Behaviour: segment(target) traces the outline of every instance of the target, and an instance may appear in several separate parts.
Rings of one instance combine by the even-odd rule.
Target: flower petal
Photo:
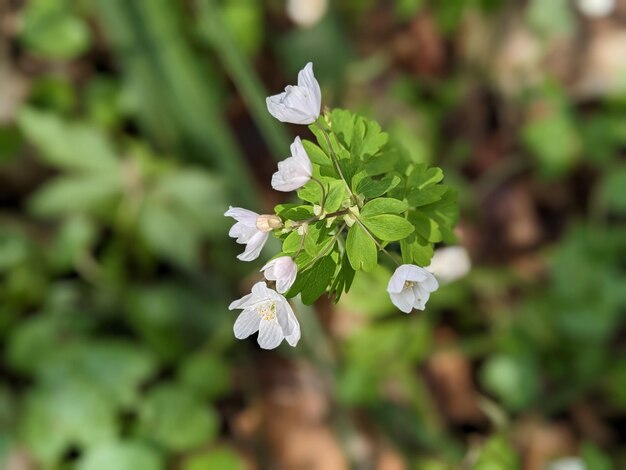
[[[259,330],[261,318],[256,309],[251,308],[249,309],[245,309],[238,317],[234,324],[233,328],[234,334],[237,339],[244,339]]]
[[[400,310],[405,313],[409,313],[412,311],[415,300],[415,295],[412,289],[405,289],[398,293],[391,292],[389,293],[392,303]]]
[[[229,231],[229,236],[236,239],[236,242],[240,244],[245,244],[259,231],[254,227],[250,227],[240,222],[238,222],[233,225]]]
[[[272,175],[271,185],[273,189],[280,191],[287,192],[301,188],[310,180],[311,176],[303,167],[301,162],[294,157],[290,157],[283,161],[278,163],[278,171]]]
[[[256,227],[256,221],[259,215],[252,211],[246,209],[235,207],[230,206],[228,211],[225,212],[225,216],[231,217],[249,227]]]
[[[426,270],[418,266],[410,264],[402,265],[404,275],[405,275],[407,280],[415,282],[421,282],[425,280],[428,274],[431,274]]]
[[[410,265],[405,264],[398,267],[394,272],[388,284],[387,289],[388,293],[400,293],[404,289],[404,285],[408,275],[410,271]]]
[[[255,296],[253,293],[248,293],[250,294],[245,295],[239,299],[235,300],[229,305],[228,309],[231,310],[237,309],[244,308],[248,307],[250,304],[254,302]]]
[[[284,338],[282,329],[277,320],[265,320],[260,322],[259,330],[258,343],[262,349],[274,349],[281,343]]]
[[[298,90],[298,87],[288,86],[285,92],[267,98],[266,103],[269,113],[277,119],[282,122],[297,124],[309,124],[315,121],[316,117],[312,118],[307,112],[304,100],[304,94]]]
[[[318,82],[313,73],[313,65],[310,61],[298,74],[298,86],[305,88],[311,93],[310,106],[311,104],[310,111],[318,116],[319,116],[321,108],[321,90]]]
[[[242,253],[236,257],[242,261],[251,261],[256,259],[259,255],[268,238],[269,233],[265,232],[257,232],[248,242],[246,248],[243,253]]]
[[[414,299],[413,308],[420,310],[424,310],[427,302],[430,296],[430,292],[424,289],[421,284],[416,284],[409,290],[413,290],[415,301]]]
[[[283,297],[283,301],[276,304],[277,317],[281,326],[283,330],[284,335],[287,336],[291,334],[295,325],[297,325],[297,321],[293,310],[289,302]]]
[[[437,290],[439,286],[439,284],[437,280],[433,274],[429,272],[426,272],[426,276],[424,280],[420,282],[421,287],[428,292],[433,292]]]
[[[300,324],[292,310],[289,316],[289,320],[292,325],[292,329],[290,334],[285,336],[285,338],[290,346],[295,347],[300,339],[301,335]]]
[[[297,136],[294,140],[290,147],[291,154],[299,164],[301,173],[310,177],[312,176],[312,165],[308,154],[305,149],[299,136]]]

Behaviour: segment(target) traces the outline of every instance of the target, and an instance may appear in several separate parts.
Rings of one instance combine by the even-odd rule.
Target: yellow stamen
[[[257,310],[262,320],[267,321],[273,321],[276,317],[276,307],[275,302],[268,302],[270,303],[265,303],[258,307]]]

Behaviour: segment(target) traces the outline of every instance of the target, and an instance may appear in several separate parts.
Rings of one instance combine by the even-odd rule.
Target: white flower
[[[291,346],[296,346],[300,338],[300,326],[288,301],[280,294],[266,286],[265,282],[258,282],[252,288],[252,292],[230,304],[229,310],[238,309],[243,310],[235,322],[234,327],[234,334],[237,339],[244,339],[258,331],[258,344],[264,349],[275,349],[285,338]]]
[[[425,268],[432,273],[443,284],[449,283],[464,277],[471,270],[471,262],[467,250],[461,246],[453,246],[436,249],[430,265]]]
[[[272,215],[260,215],[252,211],[246,209],[229,207],[229,209],[224,215],[229,217],[233,217],[237,222],[231,228],[229,232],[229,236],[236,239],[237,244],[246,244],[245,251],[236,257],[243,261],[252,261],[258,257],[268,238],[269,232],[283,225],[279,217]]]
[[[583,14],[589,17],[596,18],[607,16],[611,14],[615,7],[615,0],[578,0],[578,7]]]
[[[286,8],[288,17],[296,24],[303,27],[310,27],[319,22],[326,12],[328,7],[328,0],[288,0]]]
[[[425,269],[414,265],[404,264],[397,268],[389,281],[387,289],[393,304],[405,313],[409,313],[414,309],[424,310],[426,303],[429,299],[430,293],[438,289],[438,283],[434,276]]]
[[[278,171],[273,174],[271,182],[271,186],[276,190],[286,192],[292,191],[298,189],[306,184],[312,178],[312,165],[307,153],[302,144],[300,137],[296,137],[290,147],[291,153],[290,157],[278,163]]]
[[[320,114],[321,106],[321,91],[318,83],[314,76],[312,63],[310,61],[298,74],[298,86],[287,86],[284,92],[270,97],[266,98],[266,102],[269,113],[280,121],[295,124],[310,124],[316,121]]]
[[[261,270],[267,280],[276,281],[276,290],[280,293],[286,293],[295,281],[297,274],[297,265],[290,256],[282,256],[267,263]]]
[[[586,466],[582,459],[575,457],[566,457],[551,462],[548,466],[548,470],[585,470]]]

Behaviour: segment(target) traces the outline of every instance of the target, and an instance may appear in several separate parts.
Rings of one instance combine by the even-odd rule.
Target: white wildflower
[[[398,267],[392,276],[388,284],[387,290],[390,296],[392,303],[404,313],[409,313],[414,309],[424,310],[426,303],[429,299],[430,293],[438,289],[438,283],[434,276],[425,269],[414,265],[405,264]]]
[[[598,18],[607,16],[611,14],[615,7],[615,0],[578,0],[577,3],[578,7],[582,14],[592,18]]]
[[[298,85],[294,86],[288,85],[282,93],[266,98],[267,107],[270,114],[282,122],[297,124],[310,124],[316,121],[320,114],[321,106],[321,92],[320,87],[313,73],[313,66],[310,61],[298,74]]]
[[[585,470],[586,466],[582,459],[575,457],[566,457],[550,462],[547,468],[549,470]]]
[[[293,259],[289,256],[282,256],[268,262],[261,270],[267,280],[276,281],[276,290],[280,293],[286,293],[295,281],[297,274],[297,266]]]
[[[300,137],[296,137],[290,147],[291,153],[290,157],[278,163],[278,171],[273,174],[271,182],[271,186],[276,190],[286,192],[292,191],[298,189],[306,184],[312,178],[312,165],[307,153],[303,146]]]
[[[268,238],[269,232],[282,226],[282,222],[278,216],[274,215],[260,215],[247,209],[230,207],[224,215],[233,218],[237,221],[231,228],[229,232],[229,236],[236,239],[237,243],[246,245],[245,251],[236,257],[243,261],[252,261],[258,257]]]
[[[459,279],[467,275],[471,268],[471,262],[467,250],[461,246],[453,246],[436,249],[434,253],[430,265],[426,267],[443,285]]]
[[[286,7],[287,14],[290,19],[299,26],[304,27],[311,27],[318,23],[325,14],[328,7],[328,0],[288,0]]]
[[[288,301],[280,294],[273,290],[268,288],[265,282],[258,282],[252,288],[252,292],[230,304],[229,310],[238,309],[243,310],[235,322],[234,327],[234,336],[239,339],[244,339],[258,331],[258,343],[262,349],[275,349],[285,338],[291,346],[296,346],[300,338],[300,326]]]

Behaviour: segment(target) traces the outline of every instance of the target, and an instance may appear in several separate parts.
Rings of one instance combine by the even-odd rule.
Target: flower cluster
[[[310,304],[325,293],[337,299],[349,290],[356,271],[371,271],[377,266],[379,254],[384,254],[397,266],[386,287],[392,303],[401,311],[424,310],[430,295],[439,285],[432,273],[420,266],[427,266],[432,259],[434,243],[454,241],[452,230],[457,216],[456,193],[440,183],[443,177],[442,170],[413,162],[401,148],[391,143],[378,124],[344,110],[335,110],[321,114],[321,90],[313,72],[313,64],[309,63],[299,72],[297,85],[286,87],[284,92],[267,98],[266,102],[269,113],[281,122],[308,125],[320,145],[296,137],[290,147],[291,155],[280,163],[271,180],[272,189],[285,192],[296,191],[301,203],[278,205],[273,214],[258,214],[247,209],[230,207],[225,215],[237,220],[228,234],[246,247],[238,257],[243,262],[257,259],[270,234],[282,240],[282,252],[263,266],[261,271],[273,289],[265,282],[256,283],[249,294],[231,303],[229,310],[242,309],[234,325],[235,336],[241,340],[258,331],[258,344],[265,349],[276,348],[284,339],[293,347],[300,340],[300,326],[287,299],[299,294],[304,303]]]

